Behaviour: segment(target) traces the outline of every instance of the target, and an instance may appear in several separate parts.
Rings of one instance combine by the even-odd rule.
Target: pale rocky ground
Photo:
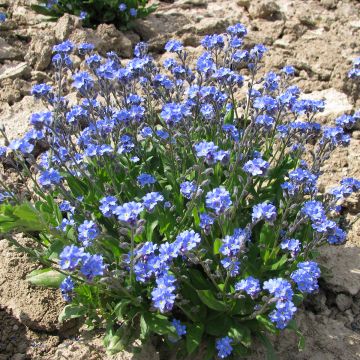
[[[241,22],[247,25],[249,30],[246,45],[263,42],[270,50],[264,61],[264,70],[277,70],[288,63],[296,67],[295,83],[301,87],[308,97],[325,99],[328,105],[319,120],[329,124],[341,113],[351,113],[360,107],[359,88],[345,76],[354,58],[360,55],[360,3],[355,0],[282,0],[276,1],[254,0],[177,0],[173,3],[160,3],[158,10],[146,19],[137,21],[133,31],[123,33],[108,25],[101,25],[96,30],[84,29],[76,18],[65,16],[56,23],[46,23],[44,18],[31,12],[26,6],[31,1],[21,0],[5,0],[0,3],[0,12],[4,2],[11,19],[0,25],[0,124],[6,127],[10,138],[14,138],[26,132],[29,114],[41,110],[42,105],[28,96],[32,85],[40,81],[51,82],[53,78],[50,62],[51,49],[54,44],[68,38],[76,42],[92,41],[101,53],[116,49],[123,58],[130,58],[133,45],[141,39],[149,42],[152,51],[160,60],[163,56],[163,46],[168,38],[181,38],[192,53],[200,54],[199,41],[202,35],[224,31],[229,24]],[[0,360],[42,359],[71,360],[110,359],[101,348],[101,334],[94,334],[83,331],[79,335],[74,324],[58,325],[57,316],[64,304],[57,292],[32,287],[25,280],[26,273],[35,268],[25,256],[15,252],[4,240],[0,240]],[[306,311],[299,311],[297,319],[307,340],[305,351],[298,353],[295,335],[287,332],[274,342],[280,360],[351,360],[360,359],[360,223],[356,223],[345,246],[322,248],[320,262],[331,271],[322,280],[320,293],[306,303]],[[354,129],[349,147],[335,152],[325,168],[321,183],[324,190],[334,185],[344,176],[360,177],[360,129]],[[146,348],[141,355],[119,354],[113,359],[160,359],[152,348]],[[360,211],[360,199],[353,197],[345,204],[350,218]],[[255,360],[265,359],[265,355],[259,350],[250,359]]]

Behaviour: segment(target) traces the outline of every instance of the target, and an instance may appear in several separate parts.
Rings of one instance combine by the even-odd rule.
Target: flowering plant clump
[[[320,195],[317,185],[322,166],[336,147],[349,145],[348,130],[359,120],[359,116],[344,115],[336,119],[336,126],[322,126],[314,121],[316,114],[324,110],[324,101],[301,99],[299,88],[291,84],[295,69],[287,65],[279,73],[269,72],[262,77],[258,75],[266,48],[260,44],[249,50],[243,49],[243,39],[248,31],[242,24],[228,27],[226,34],[205,36],[202,42],[205,51],[191,68],[188,54],[180,41],[170,39],[165,48],[171,55],[160,68],[147,52],[147,45],[140,42],[134,50],[135,58],[124,65],[114,52],[102,59],[91,44],[81,44],[76,48],[69,40],[54,47],[53,63],[57,71],[57,89],[43,83],[32,87],[33,96],[48,105],[48,111],[33,114],[30,118],[32,129],[22,138],[9,142],[0,152],[25,181],[28,176],[34,181],[34,188],[19,196],[2,180],[0,229],[10,241],[21,246],[11,234],[18,230],[32,237],[37,245],[32,249],[21,247],[47,266],[28,275],[34,284],[59,286],[65,300],[69,302],[59,319],[84,317],[89,326],[106,326],[105,346],[111,354],[158,337],[157,345],[170,347],[183,358],[199,353],[202,359],[238,357],[249,353],[253,337],[257,338],[272,351],[265,333],[290,328],[300,334],[293,319],[304,295],[317,291],[320,268],[314,260],[317,247],[327,243],[337,245],[346,241],[341,201],[360,189],[360,181],[348,177],[328,193]],[[68,82],[77,92],[79,101],[71,106],[62,91]],[[85,60],[81,70],[73,68],[71,53],[76,53]],[[48,150],[36,158],[40,145]]]
[[[55,18],[61,17],[63,14],[67,13],[79,16],[85,26],[92,26],[104,23],[113,23],[118,27],[126,28],[133,19],[145,17],[156,9],[156,5],[146,6],[149,0],[94,0],[90,1],[86,0],[38,0],[39,5],[31,5],[31,8],[37,12],[50,17]]]

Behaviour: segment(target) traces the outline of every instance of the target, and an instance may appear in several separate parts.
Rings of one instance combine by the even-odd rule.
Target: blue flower
[[[34,145],[28,141],[24,139],[16,139],[11,142],[9,146],[9,149],[15,150],[19,150],[23,155],[30,154],[34,149]]]
[[[69,245],[71,246],[66,246],[60,254],[59,256],[60,262],[60,266],[62,270],[67,270],[71,271],[75,270],[76,266],[77,268],[83,260],[85,256],[84,249],[78,247],[74,245]]]
[[[95,46],[93,44],[89,43],[82,43],[78,46],[78,50],[80,55],[84,55],[90,53],[94,50]]]
[[[237,24],[230,26],[227,28],[227,32],[232,35],[235,36],[235,35],[238,36],[243,37],[247,34],[247,30],[245,26],[246,25],[240,24],[242,23],[237,23]]]
[[[238,291],[243,291],[247,294],[253,298],[254,298],[260,293],[261,289],[259,280],[251,276],[248,276],[248,277],[240,281],[235,284],[235,290]]]
[[[297,309],[293,303],[292,301],[288,301],[282,302],[283,301],[278,301],[276,305],[276,309],[273,310],[269,315],[270,320],[275,323],[277,328],[279,329],[283,329],[287,326],[289,322],[293,317]]]
[[[218,149],[218,145],[217,147],[213,142],[208,142],[204,141],[194,145],[197,157],[201,158],[205,156],[206,162],[210,164],[214,163],[215,158],[215,154]]]
[[[212,35],[207,35],[201,40],[201,44],[204,48],[208,50],[215,49],[215,48],[219,49],[223,48],[225,44],[224,39],[222,35],[214,34]]]
[[[40,84],[37,84],[32,87],[31,94],[32,95],[36,98],[38,99],[42,98],[46,98],[52,92],[52,88],[51,86],[44,83]]]
[[[53,52],[65,54],[71,53],[73,50],[74,49],[74,45],[71,41],[67,40],[59,44],[54,46],[53,48]]]
[[[97,225],[92,221],[85,220],[78,228],[78,238],[81,243],[86,247],[92,245],[94,239],[95,239],[99,236],[100,232],[100,231]]]
[[[336,245],[344,243],[346,240],[347,234],[345,231],[338,227],[335,227],[328,237],[327,239],[328,243],[332,245]]]
[[[109,196],[102,198],[100,201],[101,206],[99,208],[102,213],[105,217],[111,217],[113,214],[117,206],[118,206],[116,197],[112,196]]]
[[[244,248],[246,243],[249,239],[249,233],[247,230],[241,229],[235,229],[233,235],[228,235],[222,240],[222,244],[219,250],[220,253],[226,256],[234,257],[235,256],[239,255],[239,254]]]
[[[256,223],[261,220],[264,220],[272,224],[275,220],[277,215],[276,207],[274,205],[266,203],[261,203],[259,204],[258,204],[253,207],[252,216],[252,223]]]
[[[86,11],[81,11],[79,15],[79,17],[81,20],[85,20],[87,18],[88,14]]]
[[[129,12],[130,14],[130,16],[135,17],[137,16],[137,9],[134,8],[130,8]]]
[[[201,238],[200,235],[193,230],[185,230],[177,236],[175,241],[176,245],[180,250],[181,252],[185,254],[187,252],[192,250],[197,247],[200,242],[201,242]]]
[[[255,124],[260,126],[267,130],[271,129],[275,123],[275,122],[274,118],[266,114],[260,114],[262,115],[258,115],[255,120]]]
[[[290,282],[282,278],[275,278],[264,282],[263,287],[264,290],[266,290],[272,295],[276,298],[282,301],[287,301],[292,299],[293,295],[293,291]]]
[[[209,232],[211,225],[213,225],[214,221],[214,218],[210,215],[206,213],[201,213],[200,216],[200,227],[206,231],[207,232]]]
[[[308,217],[314,222],[316,222],[322,220],[325,216],[325,211],[322,203],[318,201],[311,200],[306,202],[305,202],[301,210],[302,213]]]
[[[176,281],[174,275],[165,274],[164,275],[156,279],[156,287],[152,290],[151,294],[154,307],[162,313],[167,312],[172,310],[175,301],[175,297],[174,291],[176,290],[175,283]]]
[[[87,254],[84,258],[83,263],[80,269],[80,271],[88,280],[92,280],[95,276],[102,276],[104,273],[105,268],[106,270],[106,265],[104,265],[102,255],[97,255],[99,254],[93,255]]]
[[[190,182],[191,181],[186,181],[180,184],[180,191],[183,196],[188,199],[191,199],[195,193],[197,189],[197,185],[194,181]],[[199,188],[200,190],[200,187]]]
[[[288,66],[286,66],[282,68],[282,72],[287,76],[293,76],[295,73],[295,68],[292,66],[286,65]]]
[[[277,101],[270,96],[264,95],[265,96],[256,97],[253,103],[253,107],[256,109],[261,110],[263,110],[269,113],[273,113],[277,108],[278,106]]]
[[[124,3],[120,3],[119,8],[120,11],[123,12],[127,9],[127,5]]]
[[[248,174],[252,176],[262,176],[266,175],[266,173],[269,167],[269,163],[259,157],[252,160],[247,161],[243,167],[243,170]]]
[[[231,257],[225,257],[220,261],[222,265],[227,272],[230,277],[234,277],[238,275],[240,271],[240,261],[237,260],[237,258]]]
[[[42,112],[38,113],[33,113],[30,117],[30,124],[34,126],[35,129],[40,130],[44,128],[45,127],[49,127],[51,124],[53,120],[52,113],[50,112]]]
[[[164,200],[164,199],[163,195],[157,192],[151,192],[147,194],[142,198],[142,199],[144,207],[147,211],[151,212],[159,202],[163,202]]]
[[[168,103],[163,106],[161,113],[161,116],[165,121],[168,126],[172,126],[180,122],[185,119],[185,118],[191,114],[189,109],[186,105],[179,103]]]
[[[52,185],[55,185],[60,183],[62,179],[62,177],[58,171],[54,169],[48,169],[50,170],[45,170],[41,172],[38,178],[38,180],[39,184],[43,187],[48,187]]]
[[[220,187],[218,188],[213,189],[215,190],[209,191],[206,195],[206,206],[214,211],[216,215],[219,215],[223,213],[232,205],[232,201],[230,195],[230,194],[224,187]]]
[[[115,208],[114,213],[118,218],[121,222],[122,221],[126,222],[133,226],[135,225],[139,215],[144,209],[143,204],[132,201],[133,202],[125,203]]]
[[[286,250],[290,252],[292,257],[296,257],[300,251],[301,249],[301,244],[299,240],[295,239],[284,239],[280,244],[280,248],[284,250]]]
[[[176,40],[172,39],[174,40],[170,40],[166,43],[165,48],[166,51],[174,53],[181,52],[183,49],[183,45],[180,41]]]
[[[231,345],[233,341],[233,339],[227,336],[220,339],[216,340],[216,348],[218,351],[218,356],[222,359],[227,357],[230,356],[233,350],[232,346]]]
[[[88,72],[84,71],[82,71],[73,75],[73,80],[72,86],[79,90],[82,93],[86,93],[90,91],[94,86],[94,81],[93,79]]]
[[[5,22],[7,17],[5,13],[1,12],[0,13],[0,23],[3,22]]]
[[[296,283],[299,290],[304,293],[312,293],[318,289],[318,284],[317,280],[320,276],[320,270],[316,262],[308,261],[306,262],[298,263],[298,270],[294,271],[290,276],[292,280]]]
[[[71,296],[68,294],[71,293],[73,290],[75,285],[73,281],[70,276],[69,276],[65,278],[60,285],[61,294],[62,294],[64,300],[67,301],[71,301]]]
[[[279,87],[279,76],[273,72],[270,72],[265,75],[265,80],[263,85],[266,90],[271,92],[276,91]]]
[[[156,179],[152,175],[145,173],[141,173],[137,178],[137,180],[139,184],[141,187],[145,187],[146,185],[150,185],[156,183]]]
[[[356,120],[353,116],[349,115],[342,115],[336,119],[335,122],[336,125],[341,127],[343,128],[350,129],[355,125],[356,121]]]
[[[172,324],[175,328],[177,335],[180,337],[186,334],[187,333],[186,329],[186,325],[182,324],[180,320],[174,319],[172,320]]]

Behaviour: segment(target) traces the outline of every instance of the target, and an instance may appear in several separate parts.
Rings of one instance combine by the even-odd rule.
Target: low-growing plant
[[[50,17],[51,18],[56,19],[67,13],[78,16],[82,19],[84,26],[94,26],[103,23],[113,23],[119,28],[126,28],[130,25],[132,20],[145,17],[156,9],[156,5],[147,6],[148,0],[46,0],[38,0],[39,4],[37,5],[30,5],[32,9],[39,13]]]
[[[143,343],[153,340],[160,348],[167,347],[177,352],[179,358],[198,355],[200,359],[237,358],[249,354],[254,337],[262,342],[272,357],[274,352],[267,335],[290,327],[300,335],[299,347],[303,347],[303,340],[293,317],[305,294],[317,291],[320,268],[314,260],[318,247],[327,243],[334,245],[345,243],[347,223],[340,205],[342,200],[360,189],[360,181],[348,177],[328,193],[320,194],[317,185],[322,166],[336,147],[349,145],[349,130],[360,117],[359,113],[337,117],[335,127],[322,126],[313,119],[324,109],[324,101],[301,99],[299,87],[291,84],[295,69],[291,66],[260,76],[261,60],[267,50],[261,43],[245,51],[242,40],[248,31],[242,24],[228,27],[226,34],[205,36],[201,43],[205,50],[192,69],[189,63],[190,56],[179,41],[170,39],[165,48],[171,55],[160,68],[147,52],[147,45],[140,42],[134,50],[135,58],[124,65],[114,52],[105,59],[96,54],[91,44],[73,45],[69,40],[54,47],[57,88],[42,83],[33,87],[32,94],[49,106],[49,111],[31,114],[30,122],[33,127],[25,136],[0,149],[0,157],[7,158],[7,164],[18,170],[29,190],[17,195],[4,180],[0,216],[0,231],[12,242],[47,266],[30,274],[28,280],[38,285],[59,286],[65,300],[69,302],[59,319],[84,318],[89,327],[106,327],[104,343],[110,354],[129,348],[135,351]],[[70,106],[63,90],[69,82],[78,93],[78,103]],[[21,245],[12,234],[17,231],[32,237],[35,245],[31,248]],[[88,71],[74,69],[70,54],[76,51],[84,60]],[[34,154],[45,147],[47,151],[36,158]],[[28,177],[33,180],[34,188],[29,188]]]

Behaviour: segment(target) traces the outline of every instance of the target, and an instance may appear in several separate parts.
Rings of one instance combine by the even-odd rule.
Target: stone
[[[51,62],[52,56],[52,49],[56,42],[53,35],[47,35],[44,31],[42,33],[36,36],[32,37],[29,49],[25,57],[29,64],[36,70],[41,71],[47,69]]]
[[[64,14],[61,18],[59,18],[54,28],[54,32],[56,40],[59,42],[61,42],[67,39],[74,30],[81,27],[81,20],[76,16],[68,14]]]
[[[339,309],[339,310],[343,312],[351,307],[352,303],[352,298],[345,294],[341,293],[337,295],[335,300],[336,304]]]
[[[26,359],[26,355],[21,353],[15,353],[12,357],[11,359],[14,360],[22,360]]]
[[[165,13],[154,13],[150,15],[143,19],[136,19],[133,23],[133,29],[143,40],[148,41],[153,38],[165,35],[169,40],[170,34],[182,30],[185,25],[189,24],[189,19],[184,15],[178,12],[167,12]]]
[[[116,29],[113,24],[100,24],[97,28],[95,33],[101,40],[105,42],[110,49],[117,52],[122,56],[126,58],[132,57],[132,48],[133,44],[129,37],[128,37],[122,32]]]
[[[338,1],[336,0],[320,0],[321,5],[322,5],[327,9],[329,10],[334,9],[336,8],[337,4]]]
[[[2,280],[0,284],[1,302],[2,306],[10,310],[13,316],[22,324],[33,330],[51,332],[62,330],[63,331],[70,327],[74,327],[74,322],[65,322],[60,324],[58,321],[58,316],[65,304],[62,299],[59,291],[50,289],[32,286],[25,279],[26,275],[33,270],[36,269],[36,265],[25,254],[16,252],[13,248],[9,246],[6,240],[0,240],[0,255],[1,261],[0,272],[0,276]],[[24,246],[28,246],[31,240],[21,237],[21,235],[15,235],[18,241]],[[17,259],[21,265],[14,265],[13,260]]]
[[[360,290],[360,249],[359,247],[348,245],[350,246],[326,246],[320,249],[320,255],[318,259],[319,263],[330,270],[330,275],[325,278],[328,287],[333,291],[347,293],[353,296],[357,294]]]
[[[237,3],[238,5],[247,9],[250,7],[251,1],[249,0],[237,0]]]
[[[325,100],[325,110],[317,115],[317,120],[323,121],[328,123],[332,123],[335,119],[337,117],[345,113],[351,112],[353,107],[348,99],[347,95],[333,88],[313,92],[305,94],[301,97],[306,99]]]
[[[27,78],[30,76],[31,70],[29,66],[26,62],[17,62],[19,63],[14,62],[14,63],[7,64],[0,68],[0,81],[6,79]]]
[[[249,9],[250,16],[254,19],[259,18],[265,19],[268,20],[278,20],[284,17],[283,16],[283,15],[277,2],[273,1],[266,0],[262,0],[259,2],[251,2]]]
[[[7,43],[4,39],[0,37],[0,61],[9,60],[14,60],[18,59],[22,57],[22,52]]]

